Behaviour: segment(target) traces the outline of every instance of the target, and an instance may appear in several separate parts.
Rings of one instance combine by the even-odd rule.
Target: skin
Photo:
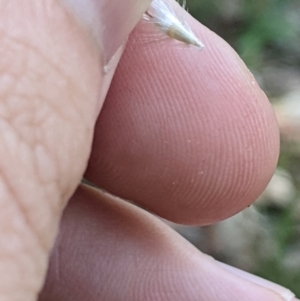
[[[149,25],[138,24],[125,47],[124,42],[149,5],[149,1],[121,0],[85,1],[83,7],[81,1],[29,0],[0,0],[0,203],[0,299],[7,301],[125,300],[189,300],[219,301],[224,300],[283,300],[281,295],[287,293],[285,289],[223,266],[198,251],[152,214],[122,199],[128,199],[147,210],[172,221],[188,224],[209,224],[233,215],[254,201],[268,183],[277,163],[279,144],[277,124],[269,102],[235,52],[219,37],[186,15],[187,21],[207,47],[203,52],[177,47],[170,40],[163,46],[158,43],[146,46],[139,43],[139,37],[153,28]],[[83,175],[90,181],[123,198],[120,199],[79,183]]]

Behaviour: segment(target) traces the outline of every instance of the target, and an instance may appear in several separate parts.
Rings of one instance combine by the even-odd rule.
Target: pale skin
[[[277,122],[268,100],[237,55],[222,39],[189,17],[187,22],[206,45],[204,52],[186,50],[169,43],[163,48],[159,43],[145,47],[134,46],[135,39],[145,27],[139,24],[124,48],[124,42],[149,5],[147,0],[108,0],[72,1],[0,0],[0,207],[0,300],[11,301],[71,301],[82,300],[163,301],[281,300],[286,289],[259,280],[260,286],[249,276],[229,270],[194,248],[153,215],[123,200],[127,199],[171,221],[188,224],[209,224],[228,217],[248,206],[263,190],[273,173],[277,162],[279,147]],[[121,198],[117,199],[92,188],[78,184],[83,176]],[[57,230],[62,216],[61,229]],[[104,68],[110,58],[109,68]]]

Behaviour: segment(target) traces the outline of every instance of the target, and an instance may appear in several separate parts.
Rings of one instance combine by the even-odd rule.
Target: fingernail
[[[109,61],[124,42],[137,23],[141,20],[143,14],[149,7],[151,0],[101,0],[103,1],[95,0],[61,0],[65,5],[72,10],[72,11],[80,21],[85,23],[85,25],[89,26],[93,34],[99,41],[104,52],[106,61]]]
[[[281,296],[284,300],[289,301],[300,301],[297,299],[295,299],[295,295],[289,290],[279,285],[267,280],[254,275],[236,268],[220,262],[216,261],[219,265],[229,272],[237,276],[250,282],[254,283],[271,290],[275,292]]]

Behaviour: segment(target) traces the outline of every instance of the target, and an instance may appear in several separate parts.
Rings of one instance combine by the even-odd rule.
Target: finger
[[[0,273],[2,277],[0,283],[0,299],[9,301],[14,300],[34,300],[43,282],[49,251],[55,236],[61,211],[78,184],[85,168],[91,145],[94,123],[102,101],[99,97],[104,90],[108,80],[103,75],[103,69],[107,58],[114,57],[113,66],[119,53],[115,56],[113,54],[125,39],[136,22],[140,19],[148,1],[129,0],[125,1],[93,1],[56,1],[52,0],[40,1],[0,1],[0,168]],[[114,15],[123,14],[132,21],[125,23],[117,32]],[[86,22],[91,13],[98,20],[97,24]],[[117,38],[113,42],[112,30]],[[132,11],[123,10],[128,6]],[[95,32],[102,33],[96,36]]]
[[[176,233],[156,218],[142,210],[134,206],[87,187],[82,187],[76,193],[71,203],[64,214],[59,235],[52,254],[46,284],[40,296],[39,301],[66,301],[87,300],[157,301],[221,301],[225,300],[240,301],[255,301],[259,300],[272,301],[292,300],[293,294],[286,289],[241,272],[229,271],[210,257],[202,254]]]
[[[279,138],[277,123],[269,102],[244,64],[229,45],[220,38],[186,14],[184,18],[196,34],[205,43],[205,48],[202,52],[194,48],[180,46],[170,39],[145,46],[138,42],[157,29],[151,24],[140,23],[133,33],[115,76],[103,110],[97,122],[94,144],[86,176],[91,181],[116,195],[134,202],[163,217],[176,222],[191,224],[208,224],[228,217],[243,209],[256,199],[265,187],[273,173],[278,158]],[[176,11],[179,16],[185,13],[176,5]]]

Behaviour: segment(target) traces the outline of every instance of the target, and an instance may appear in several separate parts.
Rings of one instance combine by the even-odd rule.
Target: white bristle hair
[[[144,19],[152,22],[165,34],[171,38],[179,41],[188,45],[192,45],[201,49],[205,48],[203,44],[196,36],[185,22],[179,20],[174,11],[172,7],[164,0],[153,0],[149,9],[144,15]],[[183,7],[185,8],[186,4],[186,0],[183,0]]]

